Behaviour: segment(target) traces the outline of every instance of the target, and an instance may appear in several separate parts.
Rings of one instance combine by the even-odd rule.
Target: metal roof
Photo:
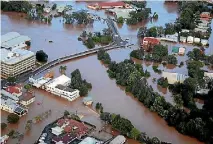
[[[79,144],[97,144],[101,142],[99,141],[94,138],[90,137],[86,137],[86,138],[82,140]]]
[[[115,137],[109,144],[121,144],[125,142],[126,140],[126,139],[123,135],[119,135]]]
[[[32,40],[27,36],[21,35],[22,36],[18,36],[11,39],[5,42],[3,42],[1,43],[1,47],[7,47],[5,48],[14,47],[16,45],[18,45],[24,42]]]
[[[1,36],[1,43],[3,43],[10,40],[20,36],[20,34],[16,32],[10,32]]]
[[[1,62],[3,62],[10,65],[15,64],[26,59],[31,57],[35,55],[34,52],[33,52],[26,50],[20,49],[16,49],[12,51],[4,49],[1,49]]]

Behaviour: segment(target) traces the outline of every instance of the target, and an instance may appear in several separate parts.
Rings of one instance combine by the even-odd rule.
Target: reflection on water
[[[173,128],[168,126],[165,121],[156,114],[151,112],[139,102],[130,93],[125,93],[124,88],[116,85],[115,80],[111,80],[106,73],[106,67],[99,62],[96,55],[92,55],[81,59],[77,59],[62,63],[67,66],[66,73],[68,77],[72,71],[78,68],[81,72],[83,77],[89,82],[91,82],[93,87],[90,94],[93,97],[94,103],[101,102],[103,105],[105,111],[120,114],[131,121],[140,131],[145,132],[151,137],[157,136],[161,141],[171,142],[175,144],[196,144],[201,143],[194,139],[183,135],[179,133]],[[100,31],[108,26],[102,22],[95,21],[93,25],[84,26],[63,24],[61,18],[53,18],[52,24],[42,24],[38,22],[27,21],[21,14],[9,13],[2,13],[1,21],[2,23],[2,34],[12,31],[16,31],[24,35],[28,35],[32,40],[30,50],[35,52],[38,50],[44,50],[49,56],[49,60],[73,53],[79,52],[87,49],[81,42],[77,40],[78,36],[82,33],[82,30],[93,31]],[[26,121],[47,110],[52,109],[52,114],[45,120],[33,126],[31,132],[26,134],[22,143],[26,144],[34,142],[39,136],[43,128],[49,123],[62,115],[65,109],[74,112],[77,110],[77,112],[84,115],[84,119],[94,124],[99,128],[101,127],[101,123],[97,114],[82,105],[82,97],[72,102],[68,102],[65,100],[48,93],[42,90],[35,89],[36,101],[30,106],[28,115],[21,118],[19,124],[13,125],[8,125],[9,129],[17,129],[23,133]],[[138,28],[144,25],[149,27],[155,25],[163,25],[168,22],[172,22],[178,17],[176,4],[165,4],[161,1],[156,2],[152,1],[147,1],[147,7],[151,7],[153,12],[157,12],[159,16],[158,21],[152,23],[148,21],[139,24],[135,26],[122,25],[118,25],[119,32],[123,38],[129,38],[130,43],[136,44],[130,49],[118,49],[109,51],[111,58],[117,62],[123,61],[125,59],[129,58],[129,53],[134,49],[139,48],[138,44],[137,33]],[[134,60],[135,62],[140,64],[151,73],[151,77],[148,79],[148,83],[152,86],[154,90],[159,92],[169,102],[173,103],[170,92],[168,90],[160,88],[157,84],[153,82],[153,78],[160,79],[160,75],[154,72],[152,68],[153,62]],[[163,71],[176,72],[184,74],[188,73],[185,65],[181,68],[168,65],[164,67],[160,63],[159,68]],[[86,2],[67,2],[70,4],[77,10],[85,8]],[[56,76],[60,76],[59,69],[60,65],[53,68]],[[2,121],[6,122],[6,117],[8,113],[2,111],[1,118]],[[206,50],[207,54],[213,46],[213,35],[211,35],[210,47]],[[102,11],[94,11],[90,11],[99,14],[102,18],[107,15]],[[186,55],[184,56],[178,56],[178,63],[185,61]],[[170,54],[171,52],[171,47],[174,45],[182,45],[178,44],[168,44]],[[186,52],[192,50],[193,46],[187,46]],[[48,43],[49,39],[53,41],[53,43]],[[58,2],[57,3],[63,4],[66,2]],[[42,105],[37,105],[37,103],[42,103]],[[133,144],[133,140],[128,142]],[[14,143],[14,141],[10,141],[10,143]],[[7,132],[4,130],[3,134]]]

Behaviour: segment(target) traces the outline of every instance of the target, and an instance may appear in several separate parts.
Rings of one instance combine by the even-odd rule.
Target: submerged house
[[[169,84],[173,84],[177,82],[181,83],[185,82],[183,81],[189,76],[186,76],[182,74],[176,73],[166,72],[162,72],[162,77],[167,78]]]
[[[115,2],[111,1],[113,2],[102,2],[90,4],[87,6],[88,8],[97,10],[98,9],[106,9],[121,8],[131,8],[131,6],[130,5],[125,3],[126,2],[120,1]]]
[[[156,38],[152,37],[143,37],[145,38],[141,39],[141,47],[146,51],[150,51],[150,49],[151,49],[156,45],[160,44],[160,40]]]

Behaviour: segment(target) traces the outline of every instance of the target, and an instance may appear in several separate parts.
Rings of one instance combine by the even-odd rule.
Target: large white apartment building
[[[66,99],[70,101],[72,101],[79,97],[80,96],[79,94],[79,90],[75,89],[70,89],[72,88],[66,87],[71,83],[71,79],[68,77],[64,75],[62,75],[58,77],[45,84],[45,87],[46,91],[50,92],[51,93]]]
[[[33,69],[35,65],[36,58],[34,53],[30,51],[21,49],[16,49],[11,51],[6,49],[1,49],[1,75],[4,77],[12,76],[16,76]]]

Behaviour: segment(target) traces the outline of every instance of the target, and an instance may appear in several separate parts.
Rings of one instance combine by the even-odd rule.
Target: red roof
[[[8,86],[6,89],[6,91],[12,94],[14,93],[17,94],[21,93],[21,88],[18,84],[17,86]]]
[[[96,4],[99,4],[97,5],[101,7],[106,6],[113,6],[111,7],[116,6],[125,6],[126,4],[124,2],[120,1],[116,2],[101,2]]]
[[[161,42],[156,38],[148,37],[144,37],[143,42],[144,45],[144,42],[147,42],[151,44],[159,44]]]

